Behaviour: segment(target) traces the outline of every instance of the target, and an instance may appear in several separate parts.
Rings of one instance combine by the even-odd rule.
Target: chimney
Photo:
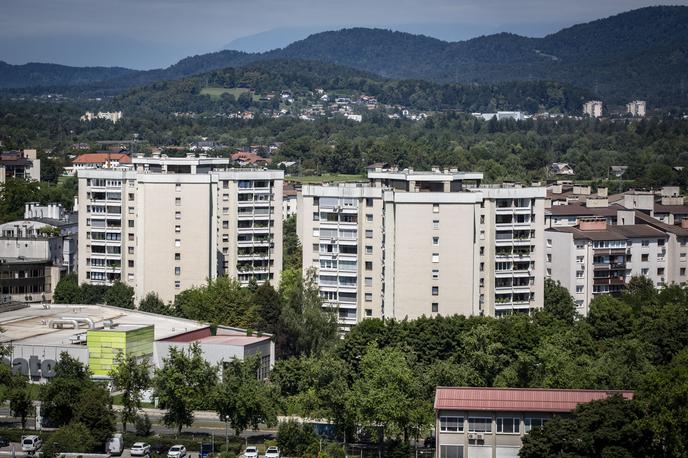
[[[606,219],[593,217],[594,218],[579,218],[579,229],[582,231],[603,231],[607,229],[607,224]]]
[[[597,189],[597,193],[598,197],[608,197],[608,188],[606,187],[598,187]]]

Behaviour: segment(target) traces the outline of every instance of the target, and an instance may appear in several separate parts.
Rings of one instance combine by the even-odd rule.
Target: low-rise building
[[[633,391],[502,388],[437,387],[434,405],[436,416],[436,457],[441,458],[517,458],[521,447],[523,436],[534,428],[541,427],[554,416],[571,414],[578,405],[607,398],[617,393],[627,399],[633,399]]]
[[[593,100],[586,102],[583,106],[583,114],[595,118],[599,118],[603,116],[603,101]]]
[[[149,361],[153,368],[162,367],[171,347],[186,349],[193,343],[198,343],[205,359],[213,365],[257,355],[261,358],[261,367],[257,376],[266,377],[274,364],[274,345],[269,334],[262,334],[247,330],[220,326],[216,328],[196,321],[101,305],[34,305],[21,307],[13,306],[0,306],[0,325],[4,331],[0,336],[0,342],[9,346],[10,352],[2,361],[29,377],[31,381],[41,383],[54,375],[54,366],[63,351],[90,367],[94,378],[107,379],[119,352]]]

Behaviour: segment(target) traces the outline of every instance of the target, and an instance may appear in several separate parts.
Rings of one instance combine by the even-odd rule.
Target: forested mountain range
[[[301,59],[325,61],[396,79],[420,79],[438,82],[485,83],[544,80],[566,82],[587,90],[613,104],[637,98],[648,100],[651,106],[688,106],[688,23],[688,6],[660,6],[639,9],[565,29],[543,38],[529,38],[506,33],[484,36],[461,42],[447,42],[424,36],[379,29],[352,28],[316,34],[281,49],[253,54],[236,51],[225,51],[189,57],[165,69],[142,71],[120,69],[84,68],[31,64],[20,66],[0,64],[0,89],[36,86],[63,86],[88,84],[106,91],[116,91],[161,80],[172,80],[221,68],[242,66],[256,61],[282,59]]]

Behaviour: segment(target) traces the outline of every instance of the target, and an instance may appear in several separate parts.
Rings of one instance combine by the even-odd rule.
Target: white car
[[[142,442],[136,442],[131,446],[130,451],[131,456],[145,456],[150,454],[150,444]]]
[[[167,456],[169,458],[181,458],[185,457],[187,452],[185,446],[183,445],[173,445],[169,450]]]
[[[36,435],[28,435],[22,437],[21,444],[22,451],[26,452],[29,454],[33,454],[41,448],[42,442],[41,438]]]
[[[279,449],[277,446],[271,446],[266,449],[265,456],[264,454],[265,458],[280,458],[280,454]]]
[[[253,446],[249,446],[248,448],[247,446],[244,452],[244,458],[259,458],[259,456],[257,448]]]

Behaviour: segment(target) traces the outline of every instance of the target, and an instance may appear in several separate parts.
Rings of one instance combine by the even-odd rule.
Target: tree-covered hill
[[[243,67],[217,70],[180,80],[156,82],[116,97],[109,103],[112,108],[134,114],[143,110],[166,113],[175,112],[224,112],[255,107],[266,109],[279,108],[277,99],[269,102],[245,95],[237,97],[229,95],[213,98],[202,93],[203,88],[210,87],[251,89],[256,95],[287,90],[296,95],[309,94],[318,89],[363,94],[376,97],[380,103],[391,105],[401,105],[420,110],[455,110],[468,111],[523,110],[531,111],[550,110],[561,112],[577,112],[581,104],[591,94],[569,85],[553,82],[516,82],[485,85],[441,84],[420,80],[391,80],[358,70],[322,62],[297,60],[276,60],[253,63]]]
[[[63,86],[95,83],[95,89],[112,92],[161,80],[172,80],[221,68],[242,66],[257,61],[284,59],[318,60],[351,67],[394,79],[419,79],[438,82],[489,83],[542,80],[565,82],[587,89],[610,104],[622,104],[634,98],[647,99],[651,107],[688,106],[685,76],[688,69],[688,6],[658,6],[639,9],[565,29],[543,38],[529,38],[505,33],[479,37],[467,41],[451,43],[424,36],[379,29],[355,28],[319,33],[281,49],[253,54],[236,51],[224,51],[189,57],[167,68],[142,72],[123,69],[84,69],[85,75],[79,76],[76,68],[46,65],[27,76],[25,66],[0,66],[0,88],[39,86]]]

